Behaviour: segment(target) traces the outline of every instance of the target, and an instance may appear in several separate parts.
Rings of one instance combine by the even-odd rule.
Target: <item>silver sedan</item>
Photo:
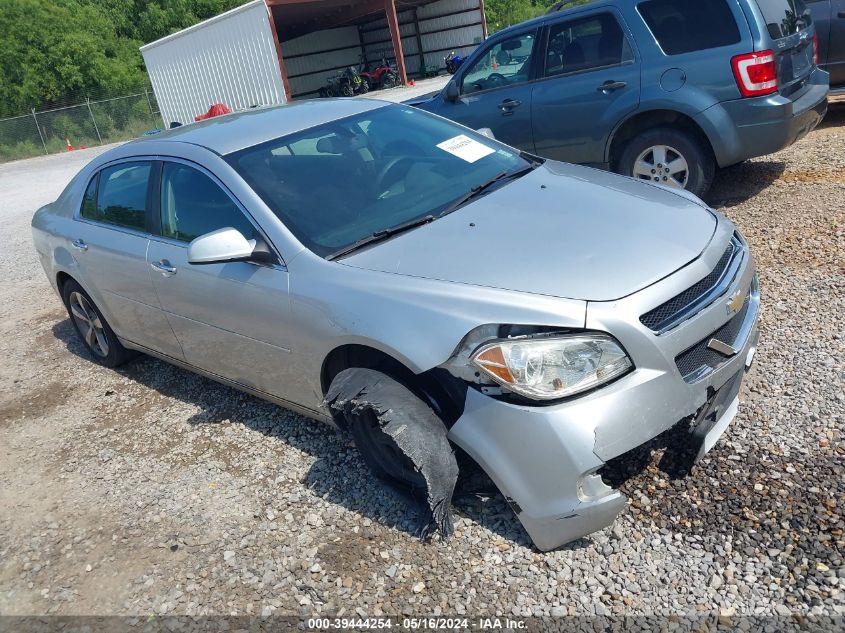
[[[34,242],[45,271],[94,361],[113,368],[142,351],[334,425],[351,434],[373,474],[426,494],[429,530],[451,533],[450,501],[461,469],[473,460],[490,475],[539,549],[547,550],[609,525],[626,504],[608,469],[660,435],[688,468],[712,446],[737,413],[739,384],[756,351],[759,296],[751,253],[733,224],[688,193],[521,153],[482,134],[413,108],[365,100],[325,100],[225,116],[129,143],[97,157],[72,180],[57,201],[37,211],[32,222]]]

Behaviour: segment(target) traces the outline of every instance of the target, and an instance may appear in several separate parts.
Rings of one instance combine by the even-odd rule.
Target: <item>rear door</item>
[[[537,29],[530,29],[497,42],[479,55],[475,55],[458,80],[460,96],[454,103],[445,102],[436,112],[473,129],[489,127],[500,141],[526,151],[534,152],[531,119],[532,80],[534,75],[534,52],[536,48]]]
[[[635,58],[630,38],[619,15],[612,10],[573,18],[549,25],[543,34],[542,79],[534,84],[532,99],[532,117],[534,142],[537,154],[554,159],[576,163],[602,163],[604,159],[606,141],[613,127],[638,107],[640,96],[640,62]]]
[[[802,0],[755,0],[763,17],[764,29],[771,41],[777,64],[779,91],[784,96],[792,95],[805,86],[806,80],[812,71],[814,51],[812,32],[813,23],[811,14]]]
[[[146,260],[149,238],[149,199],[154,180],[151,176],[155,162],[147,160],[130,160],[112,164],[104,168],[90,180],[79,214],[74,223],[71,248],[82,271],[82,281],[88,291],[98,294],[111,326],[120,337],[178,359],[182,358],[181,349],[161,309],[150,275]]]

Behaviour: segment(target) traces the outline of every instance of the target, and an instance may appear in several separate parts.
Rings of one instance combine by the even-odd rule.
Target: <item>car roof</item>
[[[390,102],[368,99],[327,99],[305,100],[281,106],[254,109],[220,116],[175,128],[153,135],[137,139],[131,143],[134,152],[139,153],[145,143],[171,141],[194,144],[208,149],[220,155],[224,155],[323,124],[390,105]]]

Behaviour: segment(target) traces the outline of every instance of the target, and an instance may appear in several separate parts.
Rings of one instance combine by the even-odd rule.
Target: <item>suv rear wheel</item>
[[[616,169],[624,175],[656,183],[685,189],[699,196],[703,196],[709,189],[712,183],[715,171],[715,163],[709,150],[694,136],[684,131],[663,127],[659,127],[642,132],[625,143]]]

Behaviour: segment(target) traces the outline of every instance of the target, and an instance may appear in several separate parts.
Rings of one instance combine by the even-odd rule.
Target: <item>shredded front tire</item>
[[[331,410],[341,417],[355,439],[356,444],[370,467],[378,475],[399,479],[396,472],[391,472],[391,464],[397,463],[394,455],[387,454],[392,444],[412,467],[415,478],[401,483],[408,485],[416,479],[425,488],[429,517],[421,532],[424,538],[437,531],[444,537],[450,537],[454,530],[451,509],[451,502],[458,476],[458,467],[454,452],[447,437],[448,430],[442,421],[428,405],[402,384],[383,373],[371,369],[353,368],[339,372],[330,386],[325,401]],[[386,441],[364,442],[362,425],[376,426],[367,429],[383,434]]]

